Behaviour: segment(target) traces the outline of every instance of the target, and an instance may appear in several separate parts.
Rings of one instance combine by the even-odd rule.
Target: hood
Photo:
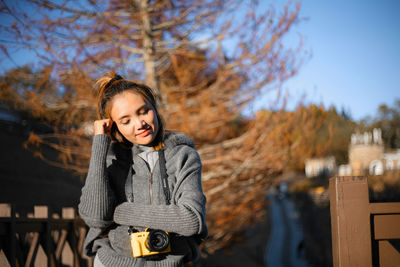
[[[187,145],[193,148],[195,147],[195,145],[193,141],[186,135],[181,133],[170,132],[166,132],[165,134],[164,143],[166,148],[170,149],[176,146],[181,145]],[[142,151],[137,147],[139,146],[133,146],[132,149],[132,154],[135,155],[139,154]]]
[[[181,133],[167,132],[165,135],[164,143],[166,147],[171,148],[178,145],[187,145],[194,148],[195,146],[194,142],[186,135]]]

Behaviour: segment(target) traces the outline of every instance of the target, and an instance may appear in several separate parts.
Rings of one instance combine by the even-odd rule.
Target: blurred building
[[[374,128],[372,132],[356,133],[351,136],[351,142],[349,148],[349,164],[345,165],[340,165],[338,169],[338,175],[364,175],[368,174],[373,175],[380,175],[386,172],[400,170],[400,149],[393,151],[385,151],[382,139],[381,129]]]
[[[336,173],[336,161],[334,157],[330,156],[331,157],[319,158],[311,158],[306,160],[305,165],[305,172],[307,177],[324,176],[328,176],[332,175]]]
[[[323,175],[333,175],[338,174],[339,176],[358,175],[380,175],[386,172],[391,171],[400,170],[400,149],[393,151],[385,151],[382,139],[382,134],[381,129],[374,128],[372,132],[356,133],[352,134],[348,152],[349,163],[336,166],[335,157],[319,158],[315,158],[307,159],[305,163],[305,172],[307,177],[313,177]]]
[[[348,152],[349,158],[349,163],[351,170],[352,175],[363,175],[368,173],[378,175],[383,174],[384,171],[382,161],[384,153],[384,146],[382,140],[381,133],[381,129],[374,129],[372,133],[371,132],[357,133],[352,134],[351,141]]]

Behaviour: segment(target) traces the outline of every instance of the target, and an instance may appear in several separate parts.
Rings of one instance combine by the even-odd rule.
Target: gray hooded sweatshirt
[[[93,137],[92,153],[87,178],[83,188],[79,206],[79,214],[90,228],[85,241],[85,253],[89,256],[97,255],[104,266],[164,266],[168,267],[181,266],[184,261],[195,259],[198,255],[198,240],[204,239],[207,235],[207,229],[205,221],[205,206],[206,200],[202,190],[201,179],[201,161],[192,141],[186,135],[174,133],[167,133],[164,142],[164,150],[168,180],[169,190],[171,194],[171,204],[167,206],[158,163],[151,172],[147,162],[139,155],[142,151],[136,145],[131,149],[124,149],[117,143],[111,141],[107,135],[97,135]],[[172,252],[164,255],[160,260],[149,260],[145,258],[133,258],[130,244],[129,227],[142,232],[144,228],[158,229],[174,234],[171,243]],[[132,179],[133,202],[128,202],[126,193],[127,179]],[[128,177],[130,167],[132,176]]]

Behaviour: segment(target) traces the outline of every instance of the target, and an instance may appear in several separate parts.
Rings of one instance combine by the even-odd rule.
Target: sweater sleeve
[[[83,187],[79,205],[78,207],[80,215],[87,225],[91,227],[104,228],[110,225],[112,222],[113,211],[115,206],[115,196],[110,186],[107,173],[106,159],[109,145],[110,145],[110,138],[106,135],[103,134],[94,136],[93,141],[91,158],[88,172],[85,183]]]
[[[194,149],[185,146],[186,153],[175,153],[181,156],[172,160],[176,165],[177,182],[174,197],[174,201],[169,205],[147,205],[133,202],[125,202],[117,206],[114,215],[115,222],[119,224],[146,227],[157,229],[180,234],[184,236],[191,236],[197,234],[203,233],[207,231],[205,223],[205,207],[206,199],[202,191],[201,182],[201,164],[200,157]]]

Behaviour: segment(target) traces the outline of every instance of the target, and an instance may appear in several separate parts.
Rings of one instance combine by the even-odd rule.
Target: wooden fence
[[[332,241],[333,263],[333,267],[346,267],[355,266],[370,267],[374,266],[385,267],[400,267],[400,203],[370,203],[367,178],[349,176],[347,177],[334,177],[329,180],[331,222],[332,230]]]
[[[15,206],[8,204],[0,204],[0,266],[24,266],[28,267],[33,266],[48,266],[52,267],[63,266],[93,266],[93,259],[84,257],[82,252],[83,244],[87,229],[84,223],[80,218],[76,216],[76,211],[72,208],[63,208],[61,214],[52,214],[49,217],[49,208],[46,206],[35,206],[32,214],[22,217],[15,211]]]

